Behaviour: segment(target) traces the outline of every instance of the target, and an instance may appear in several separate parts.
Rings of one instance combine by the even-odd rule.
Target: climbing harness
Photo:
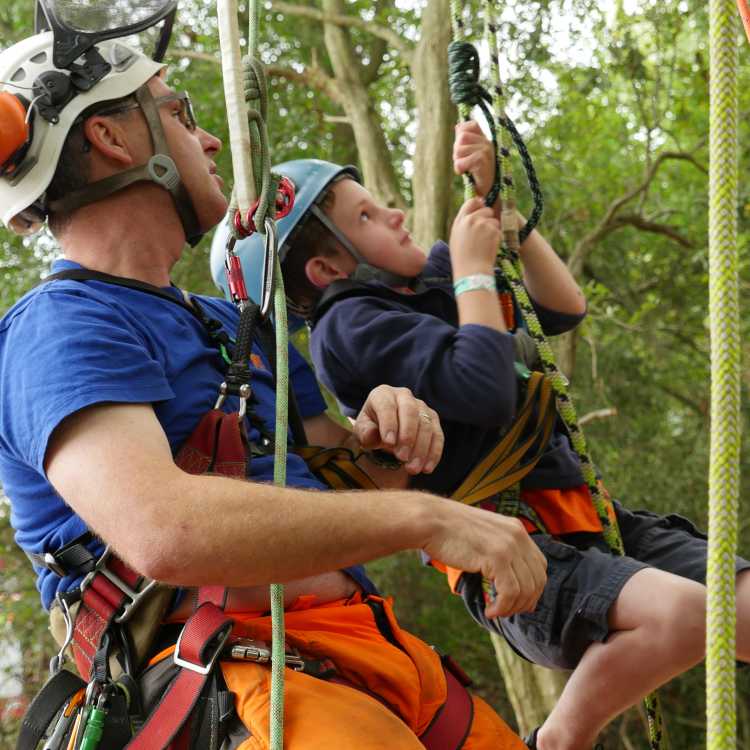
[[[494,129],[492,118],[488,113],[487,102],[491,101],[494,118],[502,127],[500,142],[494,140],[497,155],[496,188],[486,198],[487,205],[493,205],[499,195],[503,235],[497,262],[519,307],[529,333],[535,342],[545,376],[555,395],[558,413],[566,428],[573,448],[579,459],[582,474],[601,522],[603,535],[613,554],[625,554],[612,504],[599,483],[568,389],[568,380],[557,367],[554,356],[523,283],[519,255],[520,244],[541,215],[541,195],[527,150],[519,145],[522,141],[506,112],[505,94],[501,83],[498,32],[495,7],[489,0],[485,0],[485,37],[490,55],[493,83],[491,95],[478,84],[478,52],[464,41],[464,23],[459,0],[451,0],[451,13],[454,39],[449,56],[450,66],[451,96],[458,107],[461,120],[468,120],[471,106],[478,105],[488,119],[488,124]],[[510,158],[511,152],[508,135],[516,145],[522,157],[534,198],[535,207],[531,219],[519,233],[515,214],[515,186]],[[645,700],[651,748],[657,750],[666,747],[661,712],[656,694],[651,694]],[[466,198],[473,197],[475,190],[469,175],[464,176]]]

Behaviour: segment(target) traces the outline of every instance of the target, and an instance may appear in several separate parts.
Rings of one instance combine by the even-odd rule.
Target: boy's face
[[[335,195],[334,205],[327,213],[332,221],[368,263],[378,268],[407,277],[417,276],[423,269],[426,262],[425,252],[412,239],[410,233],[404,228],[404,213],[399,209],[391,209],[379,205],[362,185],[351,179],[346,179],[335,184],[332,189]],[[348,253],[343,251],[341,261],[342,269],[347,273],[353,272],[358,262]]]

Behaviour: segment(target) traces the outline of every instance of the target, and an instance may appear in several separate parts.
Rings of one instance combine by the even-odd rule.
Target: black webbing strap
[[[50,275],[41,280],[40,284],[58,280],[97,281],[131,289],[155,296],[182,307],[202,324],[211,340],[219,347],[225,347],[230,343],[229,338],[221,329],[221,323],[207,316],[197,299],[191,299],[191,304],[157,286],[136,279],[121,277],[87,269],[81,268],[61,271]],[[272,324],[267,320],[259,323],[249,310],[247,315],[241,317],[236,348],[240,352],[246,350],[248,359],[254,336],[271,364],[274,382],[276,382],[275,355],[275,341]],[[295,444],[302,445],[306,443],[302,421],[290,381],[289,390],[289,422]]]
[[[90,572],[96,567],[97,559],[85,546],[95,538],[89,531],[84,534],[74,539],[63,547],[53,553],[35,553],[26,551],[26,555],[33,564],[39,567],[47,568],[62,577],[69,575],[82,575]]]
[[[60,670],[50,678],[31,702],[23,718],[16,745],[16,750],[34,750],[46,733],[51,722],[68,701],[79,691],[86,688],[86,683],[78,676],[67,670]]]
[[[81,268],[77,269],[67,269],[47,276],[40,281],[40,285],[57,280],[95,281],[123,287],[146,293],[166,300],[183,308],[192,315],[213,335],[217,322],[206,316],[200,305],[190,304],[184,300],[157,286],[135,279],[112,275],[102,272]]]

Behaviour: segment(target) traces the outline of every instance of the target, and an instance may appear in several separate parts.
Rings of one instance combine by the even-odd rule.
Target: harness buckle
[[[250,661],[255,663],[264,664],[270,663],[272,656],[271,651],[266,642],[240,637],[232,639],[225,649],[225,656],[232,659],[242,661]],[[305,671],[307,662],[296,649],[286,646],[284,658],[285,665],[295,671]]]
[[[102,574],[122,593],[130,600],[122,603],[122,612],[113,619],[116,623],[121,624],[129,620],[138,605],[148,592],[156,586],[157,582],[153,580],[149,581],[139,592],[135,590],[106,566],[112,553],[109,544],[97,562],[95,567],[82,581],[80,589],[83,592],[97,574]]]
[[[178,666],[205,676],[210,673],[219,657],[221,656],[225,646],[231,634],[231,628],[227,628],[224,632],[220,633],[207,664],[205,665],[187,660],[181,657],[180,653],[181,643],[185,628],[183,628],[178,638],[173,656],[173,662]]]
[[[67,572],[64,566],[60,563],[57,560],[53,554],[49,552],[45,552],[43,555],[43,563],[48,569],[57,575],[62,578],[66,577]]]

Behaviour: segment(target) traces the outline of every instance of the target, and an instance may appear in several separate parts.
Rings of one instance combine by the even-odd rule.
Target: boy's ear
[[[349,274],[342,268],[337,256],[314,256],[307,261],[305,265],[305,271],[308,281],[314,286],[319,289],[325,289],[334,281],[338,279],[348,278]]]

